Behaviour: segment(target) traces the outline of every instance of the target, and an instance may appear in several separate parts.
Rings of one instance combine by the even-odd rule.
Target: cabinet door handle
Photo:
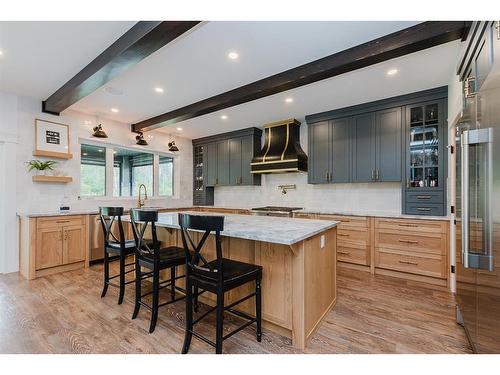
[[[431,196],[429,195],[417,195],[417,199],[431,199]]]
[[[417,207],[417,211],[427,211],[425,212],[431,211],[431,208],[419,207]]]
[[[376,170],[372,169],[371,174],[371,179],[374,180],[375,178],[375,171]]]
[[[338,254],[346,255],[350,255],[350,253],[349,252],[341,251],[337,251]]]
[[[68,231],[65,230],[64,233],[64,240],[67,240],[68,238]]]
[[[398,224],[399,226],[404,227],[418,227],[418,225],[414,224]]]
[[[328,180],[329,174],[327,170],[325,173],[325,179],[328,183]]]
[[[414,265],[418,265],[418,263],[414,262],[399,260],[398,262],[403,264]]]
[[[375,179],[378,180],[379,180],[379,171],[380,170],[376,169],[376,174]]]
[[[337,235],[343,237],[348,237],[351,235],[347,234],[338,233]]]
[[[69,220],[60,220],[56,221],[56,223],[67,223],[71,221]]]
[[[401,240],[400,238],[399,242],[410,244],[418,244],[418,241],[408,240]]]

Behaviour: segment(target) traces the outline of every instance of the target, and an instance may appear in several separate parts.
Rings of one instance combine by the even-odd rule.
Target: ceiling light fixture
[[[399,71],[398,69],[394,68],[389,70],[388,70],[386,74],[389,76],[391,76],[396,75]]]
[[[291,103],[295,100],[291,97],[287,97],[286,99],[285,97],[285,102],[287,103]]]
[[[0,51],[0,56],[4,55],[3,54],[3,51],[1,49]]]
[[[177,131],[181,131],[184,129],[181,127],[177,127],[177,129],[176,127]]]
[[[120,111],[116,108],[111,108],[111,112],[116,113],[118,113]]]
[[[164,93],[164,89],[160,87],[157,87],[154,89],[156,93]]]
[[[227,120],[228,118],[228,116],[226,115],[221,115],[220,119],[221,118],[223,120]]]
[[[229,59],[234,60],[238,59],[239,55],[237,52],[233,51],[232,51],[227,54],[229,55],[227,55]]]

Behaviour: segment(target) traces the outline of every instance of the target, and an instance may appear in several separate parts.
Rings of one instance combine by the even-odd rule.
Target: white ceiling
[[[103,116],[110,116],[110,108],[119,108],[119,113],[112,115],[113,119],[129,123],[136,122],[195,102],[314,60],[404,28],[411,26],[416,22],[206,22],[192,32],[167,45],[103,87],[72,106],[71,109],[91,113],[97,113]],[[105,91],[106,87],[116,88],[124,92],[122,96],[113,96]],[[227,59],[228,51],[238,51],[239,59],[235,61]],[[156,86],[164,88],[165,92],[160,95],[153,92]]]
[[[0,90],[43,100],[49,96],[82,69],[116,40],[135,24],[134,22],[11,22],[1,21],[0,26],[0,49],[3,53],[0,57]]]
[[[206,22],[158,51],[90,95],[73,105],[70,109],[127,123],[136,122],[229,90],[410,26],[417,22]],[[299,88],[165,127],[161,131],[180,134],[188,138],[195,138],[253,126],[261,126],[268,122],[291,117],[303,120],[305,115],[440,86],[448,83],[457,60],[460,42],[456,41]],[[131,22],[46,22],[12,23],[0,22],[0,48],[5,54],[0,58],[0,90],[45,99],[134,24]],[[227,59],[227,53],[232,50],[239,52],[239,59],[234,61]],[[388,78],[386,71],[394,67],[400,69],[397,75]],[[111,95],[105,89],[123,91],[122,95]],[[154,87],[161,87],[166,91],[162,94],[155,94]],[[293,103],[284,103],[285,97],[293,97]],[[110,108],[119,108],[119,113],[111,113]],[[228,115],[227,121],[220,118],[221,114]]]
[[[161,131],[173,134],[177,133],[189,138],[196,138],[254,126],[261,127],[267,123],[293,117],[303,122],[306,115],[363,103],[447,85],[452,76],[460,50],[460,41],[455,41],[368,67],[295,89],[216,112],[162,128]],[[386,74],[389,69],[399,69],[398,73],[392,77]],[[284,102],[287,97],[294,98],[292,103]],[[175,132],[178,126],[183,128],[182,132]],[[221,115],[227,115],[227,120],[221,119]]]

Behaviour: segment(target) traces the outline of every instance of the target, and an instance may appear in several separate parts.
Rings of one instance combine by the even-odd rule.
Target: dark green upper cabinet
[[[330,126],[329,121],[323,121],[311,125],[308,127],[309,137],[309,159],[308,182],[314,184],[328,183],[329,181],[328,175],[330,171],[330,136],[329,138],[330,130]]]
[[[343,119],[338,119],[330,121],[331,157],[330,161],[331,161],[329,181],[335,183],[343,183],[350,182],[351,165],[350,144],[350,125],[348,117]]]
[[[375,114],[373,112],[351,117],[352,138],[352,151],[353,155],[352,168],[352,182],[370,182],[375,181],[376,160],[375,156],[376,134]]]
[[[216,186],[220,185],[222,186],[229,185],[230,181],[229,160],[229,140],[224,140],[222,141],[216,142],[217,158],[217,169]]]
[[[213,186],[212,187],[216,185],[217,172],[217,158],[216,143],[209,143],[204,146],[206,150],[204,157],[204,177],[206,180],[205,186],[209,186]]]
[[[193,144],[194,150],[203,150],[203,169],[202,182],[199,181],[200,176],[195,173],[195,184],[200,184],[211,189],[213,194],[213,187],[218,186],[255,185],[260,185],[261,177],[259,174],[252,174],[250,164],[253,158],[260,149],[261,145],[262,130],[255,128],[250,128],[237,131],[193,140]],[[203,200],[194,194],[194,201],[199,202]],[[213,198],[205,203],[213,206]],[[209,197],[214,195],[206,194]]]
[[[375,180],[382,182],[397,182],[401,181],[402,155],[402,112],[400,107],[376,112],[376,157]]]

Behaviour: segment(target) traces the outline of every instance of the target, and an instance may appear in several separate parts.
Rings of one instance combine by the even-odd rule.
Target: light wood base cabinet
[[[21,239],[20,266],[21,274],[29,280],[41,276],[88,266],[89,254],[89,219],[88,215],[76,215],[74,216],[60,216],[35,218],[21,217]]]

